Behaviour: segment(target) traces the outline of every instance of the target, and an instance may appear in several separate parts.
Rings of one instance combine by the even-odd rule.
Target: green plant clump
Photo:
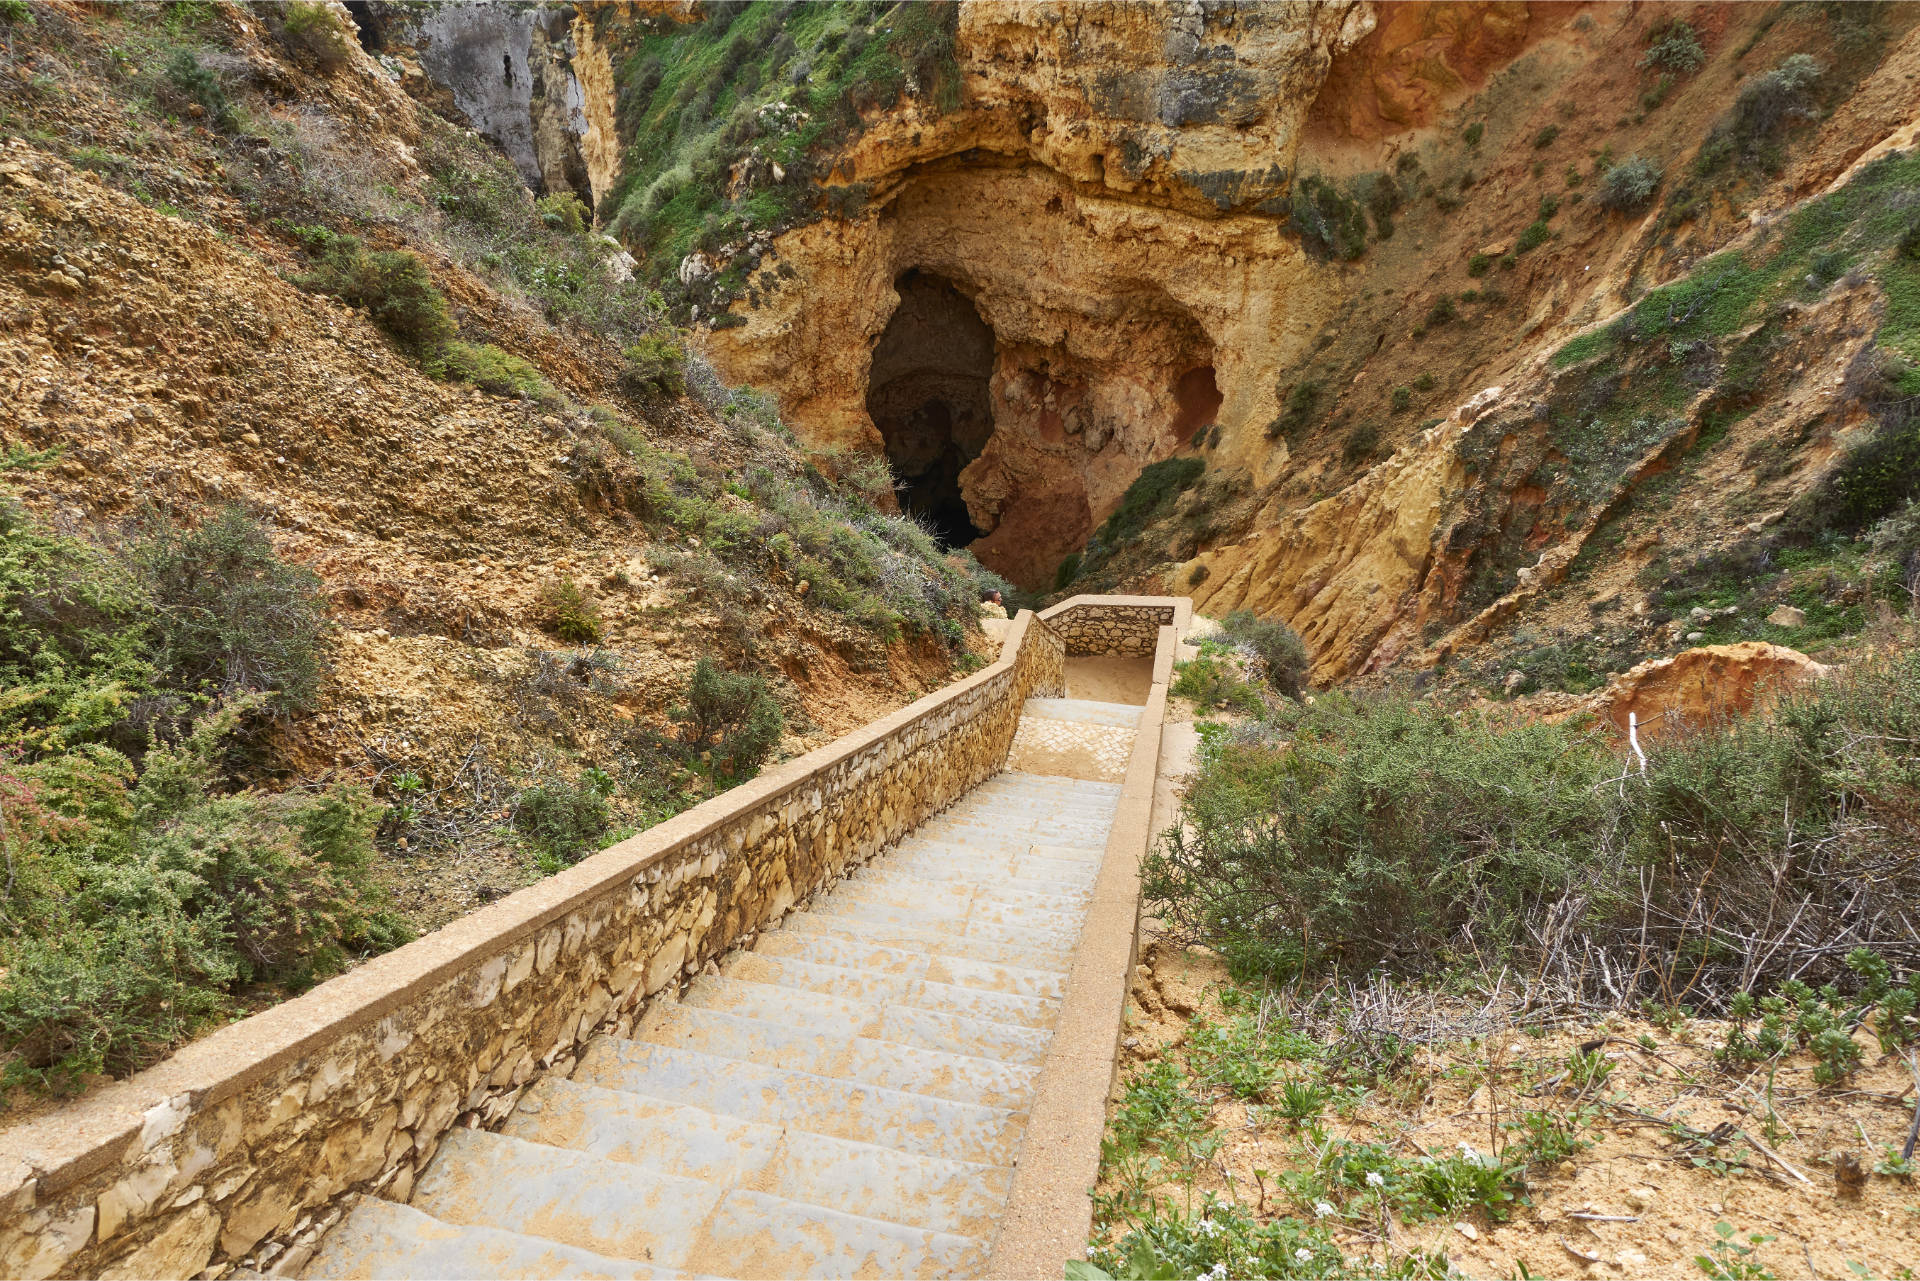
[[[1653,68],[1677,74],[1687,74],[1698,70],[1705,64],[1706,54],[1695,29],[1683,19],[1676,18],[1650,32],[1650,47],[1638,62],[1641,69]]]
[[[1307,253],[1320,261],[1355,260],[1365,252],[1366,224],[1361,205],[1324,178],[1309,175],[1295,181],[1291,201],[1291,223]]]
[[[223,771],[247,747],[250,717],[302,707],[317,678],[323,612],[313,576],[278,561],[259,526],[230,510],[187,532],[160,522],[118,553],[41,530],[10,497],[0,504],[0,682],[9,692],[0,713],[0,833],[9,873],[0,902],[0,1084],[58,1090],[78,1089],[88,1074],[131,1072],[240,1008],[241,992],[259,986],[293,992],[406,936],[370,873],[379,808],[357,787],[233,794]]]
[[[674,716],[686,726],[691,749],[709,753],[713,773],[718,777],[735,780],[751,777],[777,746],[785,730],[784,717],[764,677],[751,673],[730,673],[703,657],[698,661],[687,690],[685,705],[675,709]]]
[[[1601,177],[1596,200],[1602,207],[1618,212],[1630,212],[1643,207],[1651,200],[1661,181],[1662,172],[1658,165],[1644,157],[1634,155],[1612,166]]]
[[[620,375],[622,385],[636,395],[672,397],[684,394],[686,387],[686,352],[683,341],[673,332],[645,336],[623,350],[624,363]]]
[[[615,787],[611,776],[591,766],[573,780],[556,779],[521,790],[513,807],[513,825],[532,843],[546,870],[555,871],[595,851],[611,825],[612,813],[608,799]]]
[[[1262,619],[1246,609],[1229,612],[1221,621],[1222,632],[1229,638],[1250,648],[1263,666],[1269,684],[1278,692],[1291,699],[1299,699],[1306,690],[1311,663],[1305,644],[1293,629],[1278,621]]]
[[[1920,890],[1920,867],[1878,881],[1882,842],[1920,838],[1906,801],[1920,768],[1891,746],[1920,727],[1920,652],[1904,651],[1860,665],[1845,678],[1784,701],[1770,714],[1703,726],[1662,740],[1643,773],[1624,767],[1614,741],[1579,726],[1514,723],[1383,695],[1320,694],[1312,704],[1278,703],[1263,722],[1207,744],[1178,826],[1165,832],[1144,870],[1146,892],[1175,933],[1228,952],[1292,953],[1303,968],[1438,973],[1463,956],[1543,963],[1534,940],[1561,903],[1582,905],[1565,928],[1585,947],[1621,958],[1614,979],[1659,990],[1730,990],[1804,967],[1846,977],[1839,959],[1782,949],[1760,966],[1739,942],[1791,903],[1821,939],[1846,939],[1920,969],[1920,947],[1874,923]],[[1846,1050],[1830,1037],[1819,1051],[1844,1076]]]

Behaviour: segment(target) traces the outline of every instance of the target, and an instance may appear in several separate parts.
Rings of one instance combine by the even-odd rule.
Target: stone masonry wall
[[[1117,596],[1076,596],[1041,613],[1042,620],[1064,638],[1068,656],[1101,655],[1153,656],[1162,626],[1174,624],[1177,606],[1173,599]]]
[[[195,1042],[159,1065],[56,1113],[0,1135],[0,1276],[180,1277],[231,1266],[295,1275],[348,1190],[371,1190],[402,1198],[451,1125],[490,1126],[508,1113],[527,1084],[545,1071],[569,1072],[582,1043],[602,1030],[625,1034],[651,997],[763,928],[1003,767],[1026,697],[1063,693],[1065,639],[1027,614],[998,661],[978,674],[299,997]]]

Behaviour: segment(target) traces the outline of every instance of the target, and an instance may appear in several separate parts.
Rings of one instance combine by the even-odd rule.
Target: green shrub
[[[570,644],[581,645],[598,643],[602,639],[604,630],[597,603],[572,580],[562,579],[550,582],[541,589],[541,602],[546,614],[545,625],[560,639]]]
[[[258,984],[297,990],[339,969],[352,958],[404,942],[406,932],[370,876],[377,805],[353,787],[275,796],[216,796],[210,791],[234,715],[209,718],[180,748],[150,751],[138,781],[129,760],[105,747],[8,768],[0,788],[8,818],[7,851],[14,872],[4,891],[5,928],[0,937],[0,1044],[10,1056],[3,1084],[69,1090],[87,1074],[131,1072],[236,1008],[235,994]]]
[[[1433,391],[1437,385],[1437,381],[1431,372],[1424,372],[1415,379],[1413,386],[1416,390],[1423,393]]]
[[[535,208],[543,224],[550,229],[572,235],[582,234],[589,228],[589,213],[577,194],[570,190],[550,193],[535,200]]]
[[[1234,955],[1268,955],[1317,969],[1377,966],[1435,974],[1465,955],[1548,966],[1555,955],[1612,956],[1617,993],[1729,990],[1798,973],[1854,980],[1892,1005],[1894,988],[1880,968],[1787,944],[1757,965],[1742,942],[1785,912],[1797,913],[1810,938],[1877,950],[1911,972],[1920,969],[1920,948],[1897,926],[1895,906],[1920,895],[1920,864],[1883,858],[1920,838],[1911,802],[1920,769],[1892,745],[1920,732],[1920,651],[1903,649],[1780,703],[1770,715],[1696,725],[1653,744],[1644,773],[1611,740],[1577,726],[1507,722],[1389,697],[1319,696],[1312,705],[1281,704],[1266,721],[1206,746],[1178,827],[1167,832],[1146,867],[1147,890],[1175,930]],[[1859,1016],[1803,1004],[1795,1032],[1804,1043]],[[1820,1043],[1834,1080],[1850,1069],[1844,1048],[1831,1037]],[[1549,918],[1565,942],[1540,950]]]
[[[1079,576],[1082,563],[1082,553],[1074,552],[1065,556],[1056,568],[1053,582],[1055,591],[1065,591]]]
[[[445,343],[427,363],[430,372],[438,377],[471,384],[496,395],[521,397],[551,406],[561,404],[562,397],[531,362],[489,344],[473,344],[456,340]]]
[[[689,745],[696,751],[709,751],[715,777],[738,779],[751,778],[777,746],[785,730],[784,717],[765,678],[754,673],[729,673],[704,657],[698,661],[687,688],[684,706],[674,709],[673,717],[687,727]]]
[[[1342,445],[1342,460],[1350,466],[1372,457],[1378,451],[1381,435],[1379,425],[1369,420],[1358,424],[1349,432]]]
[[[320,580],[312,571],[280,560],[265,529],[238,507],[227,507],[188,531],[163,518],[154,519],[145,535],[129,549],[129,557],[150,603],[153,662],[164,684],[183,692],[226,699],[248,694],[263,694],[278,713],[297,711],[310,703],[317,689],[326,626],[326,604]]]
[[[1284,436],[1291,442],[1296,440],[1300,434],[1312,421],[1321,396],[1321,385],[1315,380],[1302,380],[1294,385],[1287,394],[1282,413],[1268,428],[1268,437]]]
[[[1263,664],[1268,681],[1276,691],[1297,700],[1306,689],[1311,661],[1303,641],[1293,629],[1278,621],[1264,620],[1246,610],[1235,610],[1221,621],[1222,630],[1228,637],[1249,647]]]
[[[1809,54],[1794,54],[1770,71],[1748,78],[1743,84],[1728,115],[1716,125],[1699,152],[1695,166],[1699,174],[1709,174],[1731,163],[1768,173],[1777,173],[1782,162],[1777,137],[1793,121],[1812,118],[1814,107],[1811,89],[1824,70]]]
[[[1558,126],[1550,124],[1538,131],[1533,140],[1534,149],[1544,149],[1550,146],[1557,138],[1560,131]]]
[[[1676,18],[1663,25],[1655,27],[1648,35],[1652,45],[1637,64],[1642,68],[1655,68],[1678,74],[1684,74],[1699,70],[1706,61],[1705,51],[1694,28],[1683,19]]]
[[[1307,176],[1296,179],[1291,198],[1291,222],[1307,254],[1321,261],[1358,259],[1364,251],[1366,240],[1365,218],[1360,203],[1341,193],[1332,183],[1316,176]]]
[[[673,397],[684,394],[686,387],[686,351],[682,340],[676,333],[649,334],[623,350],[624,362],[620,377],[623,386],[635,394]]]
[[[1490,255],[1476,251],[1469,259],[1466,268],[1469,275],[1473,277],[1484,276],[1491,269],[1494,260]]]
[[[1463,139],[1469,147],[1477,147],[1484,134],[1484,122],[1476,121],[1468,125],[1463,132]]]
[[[349,57],[350,49],[347,37],[327,5],[316,0],[291,0],[280,13],[281,38],[291,52],[309,57],[323,72],[330,72],[345,64]]]
[[[1662,171],[1656,163],[1636,154],[1612,166],[1601,176],[1596,200],[1604,208],[1618,212],[1631,212],[1644,206],[1650,201],[1662,178]]]
[[[1398,385],[1392,391],[1390,397],[1390,407],[1396,413],[1405,412],[1412,407],[1413,393],[1411,387],[1404,385]]]
[[[1265,706],[1256,687],[1242,679],[1230,661],[1217,657],[1204,655],[1177,665],[1174,680],[1168,690],[1174,695],[1192,700],[1202,711],[1227,709],[1253,716],[1261,715]]]
[[[199,106],[209,120],[222,130],[232,131],[238,128],[241,122],[215,72],[203,66],[191,51],[183,49],[176,52],[168,62],[165,72],[165,84],[173,96]]]
[[[355,237],[330,236],[314,267],[299,283],[366,310],[371,320],[417,356],[433,356],[453,337],[456,331],[446,299],[434,285],[423,261],[411,251],[368,252]]]
[[[1520,234],[1515,245],[1514,253],[1526,253],[1550,240],[1553,232],[1544,219],[1529,224]]]
[[[596,849],[612,823],[612,812],[608,799],[614,788],[612,777],[597,768],[587,768],[575,780],[554,780],[524,789],[518,794],[513,809],[513,825],[530,841],[546,863],[554,867],[572,864]]]

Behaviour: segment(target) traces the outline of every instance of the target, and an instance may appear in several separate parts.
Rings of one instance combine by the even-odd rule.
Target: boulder
[[[1670,658],[1645,662],[1614,678],[1598,701],[1598,709],[1624,735],[1631,714],[1636,715],[1642,739],[1670,732],[1685,724],[1699,725],[1719,716],[1734,715],[1767,705],[1781,693],[1826,676],[1832,669],[1795,650],[1761,641],[1692,648]]]

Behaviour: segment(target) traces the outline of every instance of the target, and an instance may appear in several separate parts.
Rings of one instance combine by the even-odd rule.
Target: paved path
[[[589,1046],[572,1075],[537,1081],[499,1132],[450,1132],[404,1205],[365,1196],[327,1236],[305,1275],[321,1278],[970,1276],[984,1268],[1020,1156],[1025,1124],[1111,824],[1140,707],[1069,699],[1034,699],[1027,704],[1007,768],[727,962],[718,974],[695,979],[678,1003],[657,999],[630,1039],[603,1038]]]

